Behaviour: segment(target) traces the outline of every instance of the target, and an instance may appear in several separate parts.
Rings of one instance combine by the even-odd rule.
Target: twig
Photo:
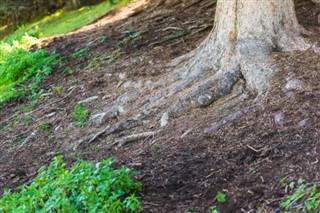
[[[259,153],[265,148],[262,148],[258,150],[254,148],[247,144],[246,146],[250,149],[257,153]]]
[[[166,28],[157,30],[156,32],[164,31],[171,30],[179,30],[177,31],[182,30],[184,29],[177,27],[168,27]]]
[[[210,25],[207,25],[199,29],[198,30],[191,33],[191,36],[195,34],[199,33],[207,29],[212,27],[214,25],[208,24]]]

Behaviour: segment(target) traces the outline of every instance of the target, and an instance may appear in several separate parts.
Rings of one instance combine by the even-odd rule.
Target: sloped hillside
[[[110,104],[122,94],[142,88],[163,77],[170,71],[166,67],[173,59],[185,54],[197,47],[206,37],[212,28],[216,4],[212,0],[181,1],[181,3],[161,4],[157,1],[138,0],[128,5],[110,13],[96,22],[74,32],[61,36],[44,38],[41,45],[51,53],[60,53],[62,64],[56,67],[54,73],[38,85],[44,91],[37,100],[29,101],[24,97],[0,105],[0,193],[6,188],[14,188],[32,179],[40,166],[48,165],[53,157],[62,154],[69,165],[79,158],[86,160],[100,160],[113,156],[117,161],[117,166],[125,165],[139,172],[135,179],[142,183],[143,191],[139,194],[145,212],[207,212],[213,205],[221,212],[283,212],[279,204],[289,195],[295,193],[296,187],[289,187],[289,183],[303,179],[309,183],[320,183],[320,143],[319,139],[320,129],[320,25],[319,21],[320,7],[308,0],[297,0],[297,12],[300,23],[309,31],[305,36],[314,46],[305,52],[283,53],[274,53],[273,65],[279,72],[274,76],[273,89],[258,100],[248,94],[244,96],[230,96],[207,107],[189,111],[178,117],[172,117],[165,121],[159,116],[152,120],[132,120],[132,114],[121,115],[126,109],[119,106],[112,106],[116,111],[111,110]],[[75,109],[80,105],[88,110],[89,115],[82,127],[75,119]],[[216,196],[219,191],[226,195],[226,202],[218,202]],[[169,124],[161,126],[161,121]],[[140,112],[136,116],[144,113]]]

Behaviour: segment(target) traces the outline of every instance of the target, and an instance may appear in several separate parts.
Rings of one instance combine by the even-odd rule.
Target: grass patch
[[[141,190],[141,185],[134,182],[130,177],[136,173],[130,169],[126,168],[115,170],[111,168],[113,162],[111,158],[98,163],[88,162],[79,160],[69,169],[67,169],[61,157],[55,157],[48,169],[42,168],[38,171],[38,176],[28,184],[22,186],[17,193],[13,193],[6,189],[1,200],[0,198],[0,212],[111,212],[115,213],[136,211],[142,209],[138,200],[134,193]]]
[[[66,10],[62,9],[52,14],[30,24],[21,27],[15,32],[11,35],[4,39],[7,41],[15,40],[16,37],[25,34],[25,32],[33,33],[44,37],[68,33],[88,24],[98,19],[103,16],[111,10],[124,5],[132,1],[133,0],[119,0],[115,1],[107,1],[98,5],[92,6],[86,6],[76,10]]]

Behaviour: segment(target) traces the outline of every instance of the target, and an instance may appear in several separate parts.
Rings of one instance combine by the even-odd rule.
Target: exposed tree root
[[[273,8],[273,0],[255,3],[258,11],[252,9],[251,3],[243,0],[238,0],[242,3],[241,7],[232,1],[220,1],[217,6],[215,25],[214,29],[206,40],[195,50],[173,61],[168,68],[168,74],[162,78],[121,95],[114,101],[109,104],[109,109],[117,109],[120,119],[134,118],[139,117],[144,120],[151,120],[160,119],[162,114],[166,113],[171,116],[178,117],[185,112],[194,108],[211,106],[211,104],[235,91],[235,87],[240,84],[242,88],[242,93],[257,95],[267,91],[270,85],[269,81],[276,70],[272,65],[271,51],[276,50],[286,51],[299,50],[306,50],[308,46],[301,36],[301,30],[296,19],[291,16],[294,12],[292,2],[288,1],[279,4],[279,8]],[[103,135],[106,136],[135,126],[125,126],[127,122],[121,122],[115,125],[107,127],[87,140],[89,144]],[[226,117],[208,128],[206,132],[215,131],[225,124],[231,122],[251,109],[250,107]],[[167,9],[151,13],[147,18],[156,18],[168,13]],[[247,13],[254,15],[256,19],[252,20],[245,17]],[[170,2],[160,0],[158,5]],[[200,2],[200,0],[194,0],[190,5]],[[159,41],[149,45],[153,46],[163,41]],[[280,26],[269,27],[270,23]],[[266,16],[274,20],[265,20]],[[234,95],[242,95],[238,93]]]
[[[204,133],[209,134],[214,134],[214,132],[218,131],[221,127],[228,124],[232,122],[241,116],[247,113],[254,107],[256,107],[253,105],[251,106],[246,108],[240,111],[234,113],[225,117],[217,122],[214,123],[209,127],[204,130]]]
[[[114,146],[119,145],[117,146],[122,146],[126,144],[127,143],[139,140],[146,139],[153,137],[158,133],[156,132],[145,132],[143,133],[142,133],[131,135],[118,139],[114,142],[107,146],[108,149],[112,148]]]
[[[66,151],[72,150],[76,150],[77,148],[78,147],[84,143],[90,144],[91,143],[95,141],[100,137],[102,136],[106,136],[124,131],[142,125],[140,121],[136,119],[127,119],[129,120],[119,122],[113,125],[107,127],[90,137],[81,139],[78,141],[71,144],[63,149]]]
[[[19,149],[24,146],[24,145],[28,143],[36,137],[38,133],[38,130],[34,130],[36,131],[33,131],[21,144],[16,148]]]

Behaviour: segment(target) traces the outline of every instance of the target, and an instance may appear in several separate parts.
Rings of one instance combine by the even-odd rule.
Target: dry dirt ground
[[[117,166],[125,165],[140,172],[135,178],[142,183],[143,187],[140,197],[145,212],[186,212],[190,211],[205,212],[212,206],[216,206],[222,212],[256,212],[260,209],[265,212],[281,212],[278,205],[291,190],[285,190],[285,185],[280,183],[280,179],[286,178],[287,183],[302,178],[309,182],[320,182],[320,143],[319,139],[320,127],[320,57],[311,49],[301,53],[273,53],[279,71],[274,78],[272,89],[256,104],[253,99],[228,108],[221,108],[218,103],[202,109],[196,109],[183,116],[171,120],[169,125],[152,137],[127,143],[121,146],[108,147],[108,144],[118,138],[136,133],[159,129],[159,121],[147,126],[142,124],[132,129],[101,137],[91,143],[82,143],[75,149],[68,149],[71,144],[98,132],[107,126],[116,122],[122,117],[116,117],[96,126],[88,125],[82,128],[75,126],[72,113],[77,102],[93,96],[99,96],[96,100],[85,104],[91,115],[104,111],[106,104],[131,87],[137,87],[150,79],[160,78],[166,74],[165,65],[171,60],[192,50],[208,35],[212,27],[215,8],[215,4],[209,0],[197,0],[178,4],[157,6],[151,2],[143,4],[128,17],[105,24],[93,24],[88,28],[63,36],[44,39],[42,45],[51,52],[56,52],[62,55],[62,66],[56,68],[55,73],[39,85],[47,91],[37,100],[28,102],[25,97],[3,104],[0,109],[0,193],[5,188],[14,188],[32,179],[40,166],[47,165],[55,155],[62,154],[69,165],[78,158],[97,161],[112,156],[117,162]],[[305,36],[316,45],[320,46],[320,27],[318,21],[320,9],[308,0],[299,0],[296,5],[300,23],[313,34]],[[213,130],[204,131],[209,127],[229,115],[233,115],[248,106],[252,106],[233,121]],[[227,202],[223,204],[216,203],[215,196],[219,190],[227,195]],[[87,46],[89,50],[76,58],[71,55]],[[101,20],[107,20],[118,15],[120,11],[113,11]],[[302,87],[289,88],[288,83],[293,79]],[[39,130],[40,124],[49,124],[50,128],[46,130]],[[27,116],[32,116],[32,121],[23,121]],[[32,139],[21,145],[28,137]]]

